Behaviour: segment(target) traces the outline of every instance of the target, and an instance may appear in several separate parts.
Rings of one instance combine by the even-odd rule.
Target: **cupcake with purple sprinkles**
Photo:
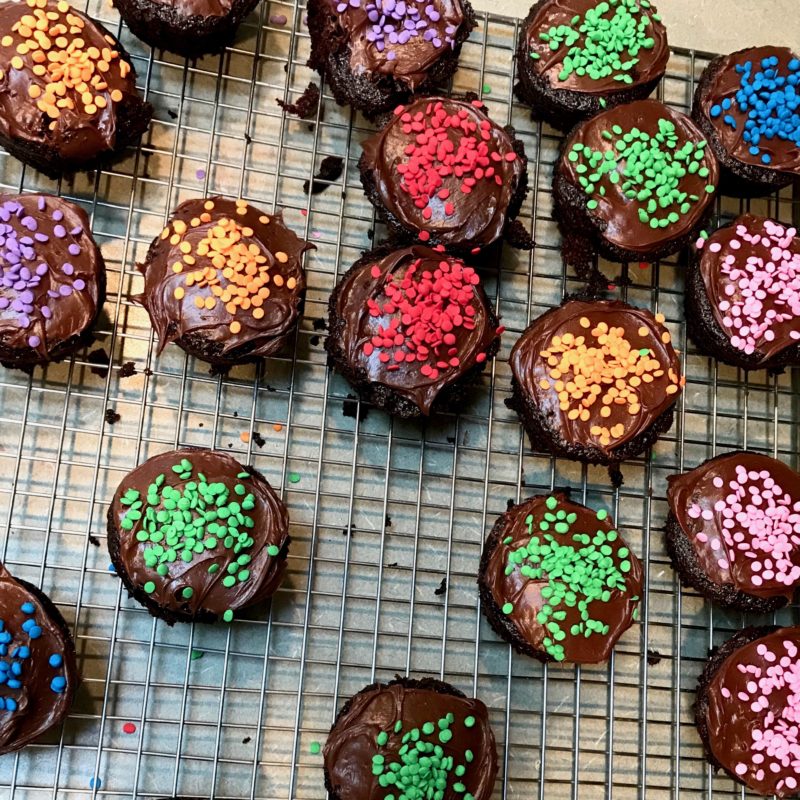
[[[63,359],[85,342],[105,300],[105,269],[100,250],[91,236],[88,217],[82,209],[60,198],[48,195],[27,194],[23,195],[0,195],[0,363],[7,367],[29,369],[36,365]]]
[[[450,78],[456,69],[461,46],[475,24],[474,14],[468,0],[308,0],[308,25],[311,36],[311,65],[325,76],[338,104],[353,106],[371,119],[391,110],[415,93],[430,91]]]

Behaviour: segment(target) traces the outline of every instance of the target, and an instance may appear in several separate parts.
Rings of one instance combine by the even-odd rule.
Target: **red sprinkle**
[[[422,241],[424,242],[429,240],[430,238],[430,234],[427,230],[423,230],[419,232],[419,234],[418,238]]]
[[[137,729],[134,723],[129,722],[124,724],[122,729],[125,734],[131,734],[135,733]]]
[[[643,269],[647,269],[650,266],[649,263],[645,262],[640,262],[639,264],[639,268],[645,270]]]

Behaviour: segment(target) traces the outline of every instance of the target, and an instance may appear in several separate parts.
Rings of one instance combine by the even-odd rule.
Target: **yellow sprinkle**
[[[234,334],[238,334],[241,330],[241,323],[235,320],[230,323],[230,331]]]
[[[214,206],[214,202],[210,200],[209,200],[204,203],[204,210],[209,211],[213,210]]]
[[[297,283],[296,279],[293,277],[289,277],[286,283],[288,290],[292,290],[296,287]]]
[[[18,56],[14,56],[11,60],[11,67],[16,70],[22,70],[23,66],[23,60]]]
[[[279,251],[274,254],[279,263],[285,263],[288,261],[288,257],[286,253],[281,251]]]
[[[263,224],[269,224],[270,220],[270,219],[267,215],[263,215],[259,217],[259,222]]]
[[[184,288],[179,286],[180,287],[176,287],[174,291],[174,295],[175,299],[180,300],[184,298],[185,292]]]

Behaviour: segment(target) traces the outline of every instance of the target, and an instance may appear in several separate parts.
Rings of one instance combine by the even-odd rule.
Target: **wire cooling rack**
[[[0,797],[22,800],[191,796],[266,800],[323,798],[321,758],[310,754],[310,742],[323,739],[343,700],[374,679],[401,673],[438,675],[488,703],[502,764],[496,798],[684,798],[744,796],[728,779],[710,774],[690,719],[694,684],[708,649],[745,624],[742,614],[721,612],[679,587],[662,547],[666,476],[729,448],[750,447],[799,466],[797,375],[745,374],[697,355],[684,336],[681,268],[673,261],[628,267],[631,282],[621,296],[664,313],[682,351],[688,381],[673,428],[647,457],[624,465],[625,485],[612,491],[605,471],[530,452],[516,418],[502,404],[509,391],[508,352],[526,323],[578,287],[562,271],[549,188],[559,138],[511,100],[513,52],[519,21],[484,14],[464,48],[453,88],[481,93],[495,120],[514,123],[530,157],[531,189],[520,217],[537,242],[532,254],[506,250],[496,270],[483,271],[486,286],[507,329],[500,354],[460,416],[444,415],[424,425],[395,421],[350,399],[345,381],[326,370],[320,325],[335,280],[381,232],[359,185],[356,164],[368,124],[324,95],[324,109],[309,123],[284,115],[274,100],[294,100],[313,77],[305,64],[310,50],[301,7],[269,0],[246,24],[225,54],[190,64],[167,54],[154,54],[132,37],[108,8],[92,1],[87,9],[117,32],[134,57],[141,88],[155,108],[155,120],[141,147],[112,169],[56,184],[2,155],[0,183],[6,189],[58,192],[87,208],[109,269],[108,298],[94,345],[69,361],[32,374],[0,370],[0,554],[13,573],[41,585],[61,609],[75,633],[83,683],[67,723],[21,753],[0,757]],[[221,448],[257,466],[280,491],[290,510],[293,541],[287,578],[271,604],[228,626],[165,626],[127,598],[108,568],[104,520],[107,503],[122,475],[146,457],[179,444]],[[172,345],[157,357],[147,316],[129,300],[142,284],[134,266],[180,200],[213,193],[244,197],[267,210],[284,209],[287,222],[318,246],[307,258],[309,288],[305,319],[287,355],[219,377]],[[625,634],[607,666],[549,668],[515,654],[490,631],[479,611],[475,577],[482,541],[507,502],[565,485],[583,502],[609,508],[645,566],[647,585],[640,624]],[[709,54],[677,51],[659,96],[685,109]],[[320,194],[307,198],[301,187],[328,153],[346,157],[346,174]],[[786,221],[798,221],[790,193],[752,205]],[[718,212],[728,218],[748,205],[724,198]],[[783,623],[798,618],[794,606],[777,615]],[[113,425],[104,418],[109,408],[121,417]]]

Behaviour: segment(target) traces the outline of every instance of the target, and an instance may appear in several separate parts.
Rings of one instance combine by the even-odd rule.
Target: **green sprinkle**
[[[317,741],[312,741],[309,748],[311,755],[318,755],[321,751],[321,744]]]
[[[376,739],[378,746],[384,746],[388,741],[389,736],[385,731],[381,731],[378,735]]]
[[[490,94],[492,90],[490,85],[485,83],[484,83],[482,87],[482,92],[485,94]]]
[[[475,717],[470,715],[465,718],[464,723],[465,727],[470,728],[474,726],[476,722]]]
[[[143,586],[144,593],[151,594],[155,591],[156,587],[155,583],[151,581],[147,581]]]
[[[231,622],[234,618],[234,614],[232,610],[228,608],[223,614],[223,620],[227,622]]]
[[[181,594],[184,599],[189,599],[193,596],[194,592],[193,588],[189,586],[185,586],[182,590]]]
[[[275,545],[269,545],[267,548],[268,555],[272,556],[273,557],[278,555],[280,551],[279,547]]]
[[[503,614],[508,615],[509,615],[513,612],[514,608],[513,604],[509,602],[508,602],[503,605],[502,610]]]
[[[608,512],[604,509],[599,509],[596,514],[597,519],[602,521],[606,519],[608,515]]]
[[[709,194],[711,194],[715,192],[715,186],[710,184],[705,187],[705,192]]]

